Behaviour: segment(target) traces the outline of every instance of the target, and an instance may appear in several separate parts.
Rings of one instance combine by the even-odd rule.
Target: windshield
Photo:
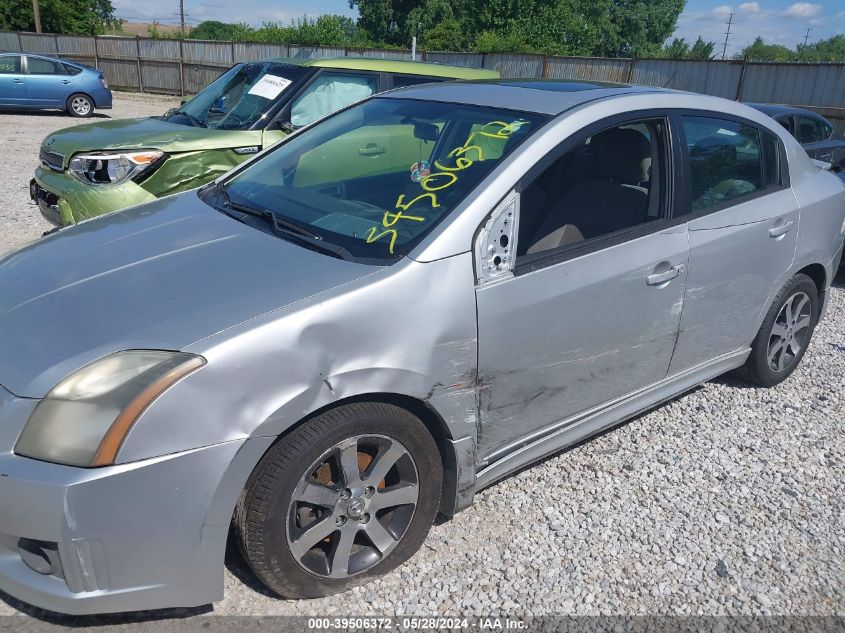
[[[544,120],[543,116],[481,107],[411,100],[375,98],[335,115],[287,141],[222,185],[224,202],[214,201],[215,206],[226,205],[271,214],[358,258],[388,260],[404,256],[488,174]]]
[[[181,122],[180,119],[187,119],[186,123],[206,128],[232,130],[248,128],[264,115],[290,85],[308,73],[308,69],[295,65],[265,62],[238,64],[222,75],[167,118],[172,122]]]

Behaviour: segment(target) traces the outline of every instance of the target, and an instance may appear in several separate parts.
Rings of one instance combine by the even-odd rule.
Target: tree
[[[799,44],[797,48],[797,59],[800,61],[813,62],[845,62],[845,35],[839,34],[827,39],[820,40],[808,45]]]
[[[247,39],[254,29],[245,24],[235,24],[212,21],[201,21],[197,26],[191,29],[190,36],[191,39],[228,41],[234,41]]]
[[[420,45],[425,49],[446,48],[453,50],[536,52],[566,55],[647,55],[659,52],[664,41],[673,31],[686,0],[349,0],[351,7],[358,7],[360,17],[357,25],[374,41],[408,47],[411,38],[422,24]]]
[[[708,60],[713,58],[713,54],[715,43],[704,41],[700,35],[691,47],[684,38],[674,38],[670,44],[664,46],[658,55],[660,57],[670,59]]]
[[[104,33],[107,29],[119,26],[121,22],[114,14],[114,8],[110,0],[40,0],[39,6],[42,28],[44,32],[90,35]],[[34,13],[31,0],[3,0],[0,10],[0,26],[6,30],[35,31]]]
[[[746,57],[753,61],[792,61],[795,57],[795,52],[785,46],[774,44],[766,44],[761,37],[758,36],[751,45],[748,46],[735,55],[735,59],[742,59]]]

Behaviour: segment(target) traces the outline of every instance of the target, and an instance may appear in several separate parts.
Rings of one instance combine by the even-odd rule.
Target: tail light
[[[102,74],[99,78],[101,84],[104,89],[108,89],[108,85],[103,75]]]

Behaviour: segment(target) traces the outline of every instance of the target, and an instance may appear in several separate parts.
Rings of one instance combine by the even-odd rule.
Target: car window
[[[402,75],[396,74],[392,76],[393,84],[393,88],[397,88],[410,86],[427,83],[440,82],[444,81],[444,79],[440,77],[423,76],[415,75]]]
[[[545,116],[484,107],[409,100],[374,98],[328,118],[303,134],[295,135],[224,183],[230,206],[259,208],[319,236],[320,243],[340,246],[357,258],[391,261],[407,253],[528,136],[545,120]],[[496,155],[486,153],[482,138],[489,138],[499,145]],[[225,206],[204,197],[207,202],[224,210]]]
[[[378,91],[378,75],[336,73],[324,72],[317,76],[315,80],[293,102],[291,110],[291,124],[296,128],[305,126],[325,116],[350,104],[370,96]]]
[[[21,72],[21,56],[2,56],[0,59],[0,74],[17,74]]]
[[[40,58],[28,56],[27,61],[27,66],[28,74],[62,75],[66,74],[65,73],[63,65],[57,62]]]
[[[71,75],[76,75],[81,73],[82,69],[78,67],[67,64],[64,64],[64,68],[67,73]]]
[[[729,201],[739,200],[763,189],[762,176],[763,163],[759,133],[756,127],[728,120],[706,117],[682,116],[690,169],[692,196],[692,211],[699,212],[720,206]]]
[[[820,142],[826,140],[830,136],[832,129],[822,121],[813,117],[801,116],[797,116],[797,138],[801,144]]]
[[[791,116],[786,116],[776,119],[778,123],[787,130],[790,134],[794,136],[793,120]]]
[[[569,246],[649,223],[665,215],[662,203],[666,168],[666,124],[662,118],[611,127],[593,134],[565,153],[524,188],[520,200],[519,231],[517,249],[517,266],[521,257]]]

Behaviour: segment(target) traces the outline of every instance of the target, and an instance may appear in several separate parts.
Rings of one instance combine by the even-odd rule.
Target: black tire
[[[426,538],[438,511],[443,478],[441,458],[436,444],[423,422],[404,409],[384,403],[354,403],[326,412],[298,427],[271,447],[256,467],[239,501],[234,518],[235,529],[243,556],[258,578],[273,592],[290,599],[323,597],[345,590],[391,571],[414,555]],[[405,451],[376,489],[367,486],[373,504],[380,491],[390,492],[403,486],[384,486],[389,477],[397,477],[399,465],[407,469],[410,457],[417,475],[417,500],[415,506],[403,505],[376,519],[377,506],[372,504],[373,515],[365,514],[354,522],[350,500],[345,501],[347,508],[316,507],[304,528],[298,525],[303,507],[297,492],[307,482],[316,483],[319,472],[328,472],[332,481],[319,483],[347,494],[344,471],[321,470],[327,462],[340,458],[326,458],[326,454],[358,437],[354,454],[362,479],[377,465],[382,449],[363,467],[361,449],[370,436],[385,437]],[[319,556],[325,557],[326,573],[333,573],[335,551],[340,550],[343,531],[355,530],[354,554],[345,556],[346,566],[340,568],[345,577],[328,577],[305,566],[305,560],[323,563]],[[403,533],[382,553],[364,530],[377,528],[394,520],[395,515],[407,523]],[[315,525],[333,530],[332,534],[317,542],[305,555],[292,553],[291,534],[298,530],[303,535]],[[354,559],[372,561],[351,575]]]
[[[78,118],[88,118],[94,113],[95,105],[91,97],[82,93],[75,93],[69,97],[66,103],[66,111],[70,116]]]
[[[818,319],[819,309],[818,291],[814,281],[804,274],[797,274],[791,278],[777,294],[751,346],[751,353],[745,363],[737,372],[740,378],[750,383],[764,387],[771,387],[778,384],[787,378],[799,364],[809,344]],[[800,314],[791,324],[785,313],[797,310]],[[800,349],[793,353],[791,344],[783,345],[786,340],[797,342]],[[796,323],[808,317],[806,328],[796,328]],[[785,326],[788,333],[786,338],[775,332],[775,327],[780,333]],[[807,297],[809,305],[805,309],[798,306]],[[794,300],[795,305],[786,308],[790,300]]]

